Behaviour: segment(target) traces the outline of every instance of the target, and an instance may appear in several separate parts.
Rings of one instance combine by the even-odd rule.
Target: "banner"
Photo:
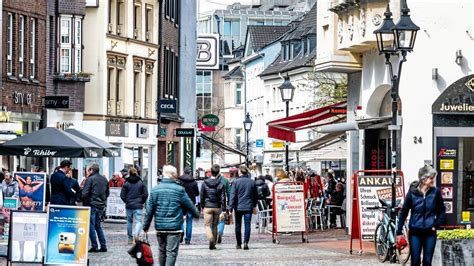
[[[379,222],[378,217],[380,211],[372,210],[368,210],[367,207],[381,206],[379,199],[390,204],[391,198],[391,186],[393,177],[389,175],[381,175],[371,176],[365,175],[358,177],[359,215],[361,230],[361,238],[367,240],[372,240],[374,235],[376,226]],[[402,176],[397,176],[396,183],[396,194],[397,204],[403,201],[405,195],[403,185],[404,184]]]
[[[13,175],[15,179],[18,183],[19,191],[19,210],[30,211],[45,211],[45,187],[46,173],[16,172]]]
[[[9,255],[11,262],[41,262],[45,253],[46,232],[47,220],[47,213],[43,212],[19,211],[11,211],[11,234]]]
[[[74,206],[50,205],[48,211],[48,221],[47,244],[45,260],[45,264],[87,265],[88,255],[88,247],[90,216],[90,207]]]
[[[8,254],[8,241],[9,237],[10,219],[10,210],[16,210],[18,207],[18,198],[9,197],[5,197],[3,200],[3,206],[0,210],[0,256],[5,258]]]
[[[120,197],[121,189],[120,187],[110,187],[109,189],[110,193],[109,197],[107,199],[106,216],[126,217],[126,208],[125,204]]]
[[[280,184],[276,183],[274,199],[275,201],[275,213],[277,228],[277,232],[302,232],[306,231],[305,220],[305,208],[304,189],[303,185],[291,184]]]

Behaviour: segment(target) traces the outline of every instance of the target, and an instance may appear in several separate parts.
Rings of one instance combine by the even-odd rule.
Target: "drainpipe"
[[[157,119],[157,159],[156,157],[157,163],[157,167],[159,170],[159,139],[161,135],[161,114],[160,110],[161,100],[161,72],[162,50],[163,52],[162,45],[162,37],[163,29],[162,31],[163,25],[162,17],[163,13],[163,1],[161,0],[159,1],[158,16],[159,25],[158,34],[158,44],[159,48],[157,63],[158,61],[157,70],[157,74],[158,72],[157,78],[158,82],[157,83],[157,101],[156,105]]]

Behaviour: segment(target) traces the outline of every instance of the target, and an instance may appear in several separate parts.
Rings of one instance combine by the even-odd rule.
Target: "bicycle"
[[[388,204],[382,200],[379,200],[382,206],[369,207],[366,209],[371,210],[382,210],[382,215],[379,216],[379,222],[376,227],[374,235],[375,250],[377,258],[380,262],[384,262],[390,258],[390,262],[397,262],[403,264],[407,263],[410,257],[410,253],[409,244],[401,249],[396,248],[396,230],[398,221],[392,218],[392,213],[395,212],[393,216],[396,217],[400,207],[393,208]],[[402,232],[406,239],[408,239],[408,231],[405,224]]]

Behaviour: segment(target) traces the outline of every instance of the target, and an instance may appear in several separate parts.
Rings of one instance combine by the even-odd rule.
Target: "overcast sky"
[[[248,4],[252,1],[250,0],[197,0],[199,5],[198,6],[198,12],[201,13],[207,11],[218,9],[226,9],[226,6],[236,2],[240,2],[242,4]]]

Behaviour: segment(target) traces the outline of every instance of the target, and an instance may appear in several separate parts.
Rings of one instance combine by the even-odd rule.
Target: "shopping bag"
[[[231,214],[227,213],[225,215],[225,223],[226,225],[230,225],[233,224],[233,216]]]
[[[141,266],[146,266],[153,265],[154,261],[152,252],[150,244],[148,242],[148,238],[146,233],[145,235],[145,240],[141,240],[137,239],[134,246],[128,251],[131,257],[136,259],[136,263]]]

